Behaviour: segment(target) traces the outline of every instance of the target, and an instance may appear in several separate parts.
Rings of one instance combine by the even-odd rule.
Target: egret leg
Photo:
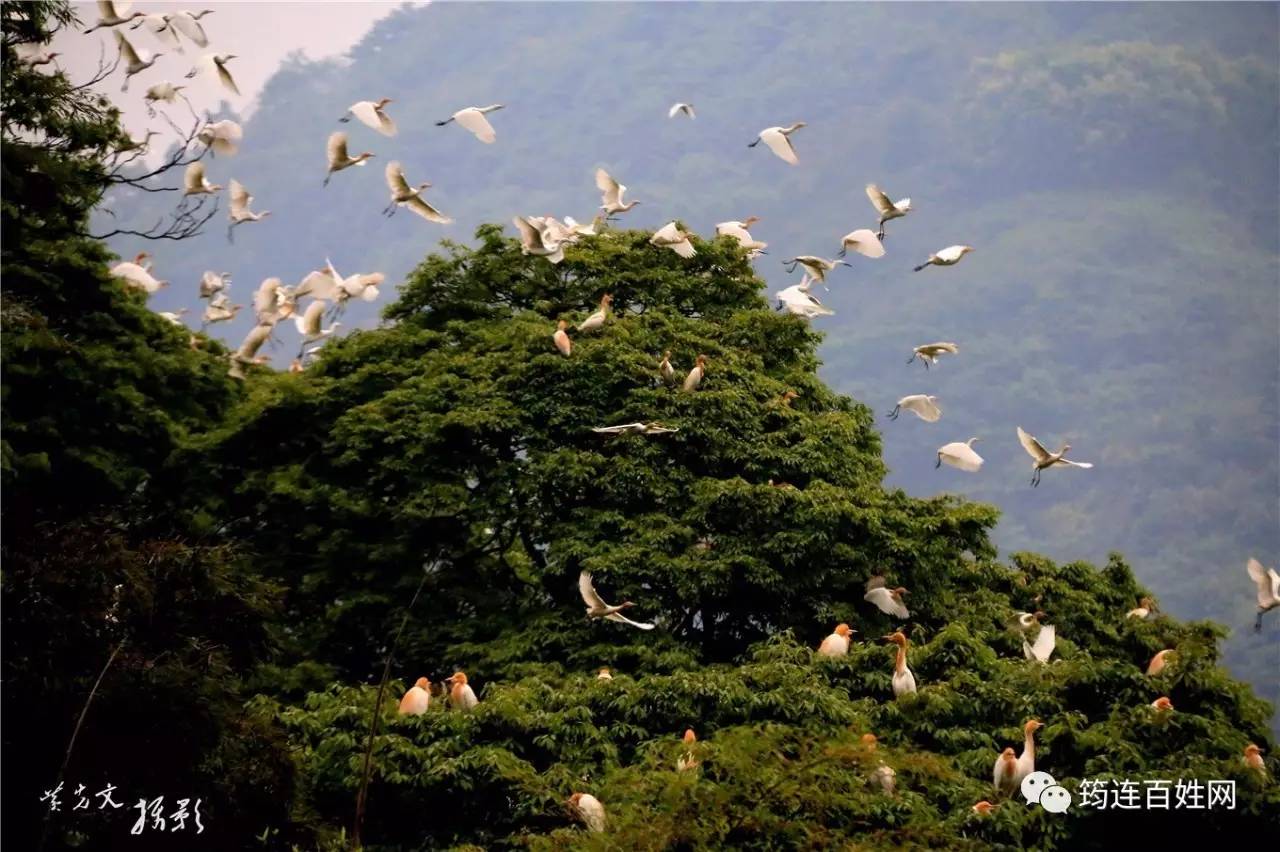
[[[914,353],[913,356],[905,363],[909,364],[912,363],[916,360],[916,356]]]
[[[936,469],[940,468],[941,464],[942,463],[940,453],[937,458],[937,460],[935,464],[935,469]]]
[[[896,420],[899,415],[900,406],[896,406],[892,411],[888,413],[887,417],[891,420]]]
[[[837,255],[837,256],[841,258],[845,257],[847,253],[847,249],[843,245]]]
[[[1260,632],[1262,628],[1262,621],[1263,611],[1260,609],[1257,613],[1255,621],[1254,628],[1255,632]]]

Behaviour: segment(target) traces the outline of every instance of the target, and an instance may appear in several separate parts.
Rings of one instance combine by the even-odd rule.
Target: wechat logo
[[[1057,814],[1066,813],[1072,802],[1071,793],[1058,784],[1048,772],[1038,771],[1025,776],[1021,784],[1021,792],[1028,805],[1039,804],[1046,811]]]

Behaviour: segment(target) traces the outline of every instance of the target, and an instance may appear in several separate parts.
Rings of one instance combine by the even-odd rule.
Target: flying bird
[[[807,283],[803,282],[777,292],[775,296],[780,306],[789,313],[809,319],[816,317],[834,315],[834,311],[826,307],[814,296],[809,292]]]
[[[270,215],[270,211],[252,212],[248,210],[253,198],[246,188],[236,180],[232,179],[229,186],[230,201],[229,218],[231,223],[228,227],[228,241],[232,240],[233,228],[245,222],[257,222]]]
[[[944,353],[954,354],[958,352],[958,345],[953,342],[936,342],[918,346],[913,349],[913,356],[905,363],[909,364],[919,358],[928,370],[932,364],[937,364],[939,356]]]
[[[486,118],[486,114],[504,108],[504,104],[495,104],[484,107],[470,107],[457,111],[448,119],[436,122],[436,126],[443,126],[455,121],[461,126],[472,133],[483,143],[490,144],[496,141],[496,133]]]
[[[1072,461],[1065,458],[1065,453],[1071,449],[1070,444],[1063,444],[1060,450],[1055,453],[1051,453],[1033,436],[1027,433],[1019,426],[1017,430],[1017,436],[1023,447],[1033,460],[1033,476],[1031,482],[1031,486],[1038,486],[1043,469],[1055,466],[1068,466],[1085,469],[1093,468],[1092,463],[1084,463]]]
[[[521,254],[545,257],[553,264],[557,264],[564,259],[563,246],[559,243],[547,243],[544,232],[526,217],[516,216],[512,220],[521,236]]]
[[[797,266],[802,267],[811,279],[825,285],[826,273],[833,270],[837,265],[852,266],[845,261],[824,259],[816,256],[797,256],[783,262],[787,269],[788,273],[794,272]]]
[[[882,612],[903,620],[909,618],[910,614],[903,601],[903,595],[908,593],[907,588],[899,587],[891,589],[887,587],[886,579],[882,576],[877,575],[869,579],[865,587],[864,600],[873,604]]]
[[[390,202],[383,211],[384,215],[391,216],[403,205],[427,220],[439,224],[450,224],[453,220],[441,213],[421,197],[421,193],[433,184],[424,182],[415,187],[408,184],[401,164],[397,161],[391,161],[386,166],[385,177],[391,196]]]
[[[917,272],[931,265],[942,267],[957,264],[965,254],[974,251],[973,247],[965,245],[955,245],[943,249],[931,255],[924,263],[913,268]]]
[[[150,55],[146,60],[142,59],[138,52],[128,40],[121,30],[117,29],[113,31],[118,46],[120,59],[125,65],[125,79],[121,88],[121,92],[127,92],[130,80],[135,75],[151,67],[160,56],[165,55],[160,52]]]
[[[972,444],[981,439],[972,437],[966,441],[949,443],[938,449],[936,469],[944,463],[964,471],[975,472],[979,470],[984,462],[983,458],[972,449]]]
[[[602,202],[600,209],[610,218],[620,213],[627,212],[640,203],[639,201],[623,202],[623,197],[627,187],[621,184],[612,177],[602,168],[598,168],[595,174],[596,187],[602,192]]]
[[[695,256],[697,252],[689,239],[689,235],[680,229],[676,222],[672,221],[654,233],[650,240],[651,245],[668,247],[681,257],[688,258]]]
[[[174,103],[179,96],[178,93],[186,88],[185,86],[176,86],[170,82],[166,81],[150,86],[144,94],[144,101],[147,106],[149,115],[154,116],[155,112],[153,104],[158,101],[170,104]]]
[[[235,155],[238,151],[238,144],[244,135],[241,125],[231,120],[221,120],[213,123],[206,123],[197,134],[197,139],[209,147],[214,154]]]
[[[168,15],[158,14],[145,14],[128,28],[134,31],[144,26],[153,34],[161,45],[167,47],[172,47],[180,54],[185,53],[177,32],[170,24]]]
[[[219,273],[212,271],[204,271],[199,286],[199,298],[207,299],[225,291],[230,283],[230,273]]]
[[[215,54],[211,53],[203,55],[185,76],[190,79],[198,75],[212,75],[216,76],[224,88],[236,95],[240,93],[235,81],[225,64],[238,56],[232,54]]]
[[[396,124],[385,112],[385,106],[393,101],[389,98],[383,98],[377,101],[361,101],[353,104],[338,122],[347,124],[353,116],[367,126],[388,137],[395,136],[397,132]]]
[[[841,258],[845,257],[849,249],[853,249],[857,253],[870,258],[876,259],[884,256],[885,251],[878,235],[869,229],[858,229],[845,235],[841,241],[841,247],[837,255]]]
[[[100,28],[116,27],[140,17],[145,17],[146,13],[139,11],[129,15],[125,14],[133,4],[127,0],[97,0],[99,18],[95,25],[84,31],[86,35]]]
[[[878,239],[883,240],[885,236],[885,223],[894,219],[905,216],[911,209],[911,198],[905,198],[895,203],[875,184],[867,184],[866,189],[866,194],[880,216],[878,224]]]
[[[324,300],[313,300],[303,314],[294,316],[295,327],[303,339],[297,357],[301,358],[306,345],[324,338],[336,332],[341,324],[337,321],[326,327],[321,327],[327,305]]]
[[[323,185],[327,186],[333,174],[353,166],[363,166],[368,159],[372,158],[374,154],[366,151],[355,157],[349,156],[347,134],[338,130],[329,136],[326,149],[328,165],[328,170]]]
[[[749,143],[748,147],[754,147],[762,141],[767,145],[774,154],[791,165],[796,165],[799,161],[789,136],[797,130],[806,126],[806,122],[797,122],[785,128],[781,127],[770,127],[760,132],[755,141]]]
[[[747,253],[750,259],[764,253],[767,243],[754,239],[748,230],[753,223],[759,221],[759,217],[749,216],[745,221],[729,221],[716,224],[716,232],[718,236],[729,236],[736,240]]]
[[[935,422],[939,420],[942,412],[937,403],[937,397],[923,394],[914,394],[903,397],[896,403],[895,408],[888,413],[888,419],[895,420],[899,417],[900,410],[910,411],[926,422]]]
[[[1255,558],[1250,558],[1247,563],[1247,570],[1256,587],[1256,597],[1258,610],[1254,628],[1256,632],[1261,630],[1263,614],[1280,606],[1280,576],[1274,568],[1266,570]]]
[[[1056,628],[1052,625],[1040,625],[1039,619],[1045,616],[1043,612],[1027,613],[1019,613],[1017,624],[1023,635],[1022,648],[1026,659],[1038,661],[1042,663],[1047,662],[1056,645]],[[1034,643],[1028,643],[1026,639],[1027,632],[1037,624],[1039,628]]]
[[[223,189],[223,185],[210,184],[206,178],[203,163],[196,161],[187,165],[184,174],[184,196],[203,194],[213,194]]]
[[[636,422],[616,426],[604,427],[594,427],[592,431],[599,434],[612,435],[657,435],[673,433],[679,430],[675,427],[666,427],[654,422],[647,423],[641,422]]]
[[[656,626],[652,623],[640,623],[631,620],[622,615],[620,611],[634,606],[633,602],[625,601],[618,605],[609,605],[597,593],[592,583],[591,574],[586,571],[581,571],[579,578],[579,589],[581,597],[586,605],[588,619],[597,619],[602,618],[630,625],[642,630],[651,630]]]
[[[668,111],[668,118],[675,118],[680,115],[685,115],[692,119],[696,118],[693,105],[688,103],[675,103]]]

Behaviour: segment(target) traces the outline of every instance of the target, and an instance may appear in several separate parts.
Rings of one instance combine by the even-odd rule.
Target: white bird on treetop
[[[823,639],[817,650],[818,655],[830,657],[841,657],[846,655],[851,643],[853,630],[845,623],[840,623],[834,629],[832,633]]]
[[[580,573],[578,585],[581,597],[586,605],[588,619],[597,619],[602,618],[630,625],[642,630],[651,630],[656,626],[652,623],[640,623],[631,620],[622,615],[620,611],[634,606],[633,602],[625,601],[618,605],[609,605],[597,593],[592,583],[591,573],[584,571]]]
[[[646,423],[642,422],[636,422],[616,426],[604,427],[593,427],[592,431],[596,433],[613,436],[626,434],[633,435],[659,435],[677,432],[679,428],[663,426],[655,422]]]
[[[424,677],[420,677],[410,689],[406,691],[400,702],[398,711],[399,715],[422,715],[428,711],[430,703],[430,681]]]
[[[696,255],[696,251],[689,239],[689,235],[680,229],[674,220],[654,233],[649,242],[656,246],[668,247],[681,257],[690,258]]]
[[[121,279],[130,287],[141,290],[149,295],[168,285],[168,282],[155,279],[151,274],[147,265],[150,255],[145,252],[141,252],[130,262],[122,262],[112,267],[109,272],[113,277]]]
[[[606,818],[604,807],[600,801],[590,794],[576,792],[566,801],[569,807],[591,832],[605,832]]]
[[[598,309],[577,326],[577,332],[590,332],[601,328],[604,326],[609,314],[612,301],[612,295],[605,293],[601,298]]]

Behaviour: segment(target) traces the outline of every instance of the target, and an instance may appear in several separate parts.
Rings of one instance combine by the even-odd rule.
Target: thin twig
[[[362,777],[357,799],[351,849],[356,850],[361,849],[361,834],[367,799],[367,793],[371,775],[371,759],[374,742],[381,713],[382,702],[395,652],[402,634],[408,622],[413,607],[424,588],[429,575],[424,569],[422,578],[417,589],[406,610],[400,626],[388,651],[373,713],[364,755]]]

